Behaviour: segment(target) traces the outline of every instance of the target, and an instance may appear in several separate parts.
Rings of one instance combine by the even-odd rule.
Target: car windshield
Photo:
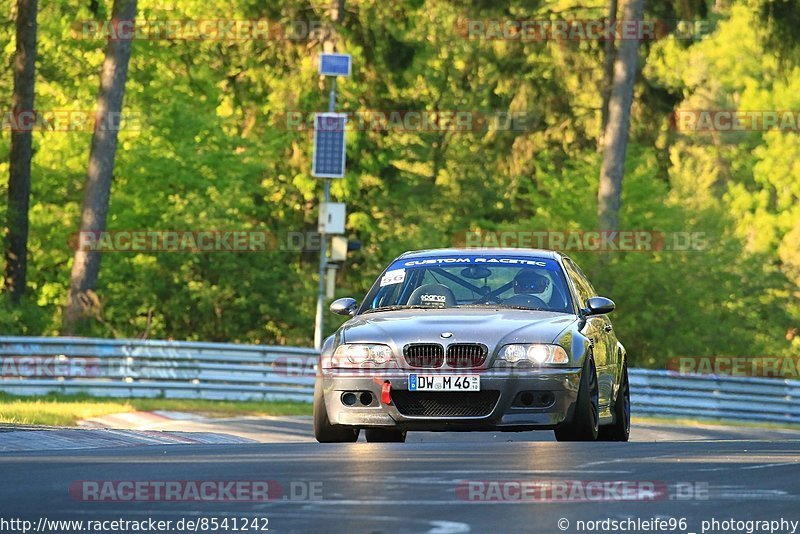
[[[371,288],[360,311],[365,312],[410,308],[442,308],[459,307],[512,308],[569,313],[573,313],[572,302],[561,267],[555,260],[535,257],[495,255],[475,255],[471,256],[437,256],[406,258],[395,261],[381,276]]]

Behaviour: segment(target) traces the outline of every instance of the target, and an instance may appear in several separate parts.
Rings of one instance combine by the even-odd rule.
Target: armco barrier
[[[45,394],[49,392],[72,393],[84,392],[95,396],[187,398],[241,400],[286,400],[311,401],[317,353],[310,348],[148,340],[115,340],[82,338],[0,337],[0,391],[21,395]],[[707,375],[682,375],[662,370],[631,369],[630,375],[633,415],[655,415],[735,421],[755,421],[781,423],[800,423],[800,381],[768,378],[731,377]]]
[[[738,421],[754,421],[780,423],[800,423],[800,381],[785,379],[682,374],[660,370],[634,369],[630,374],[632,410],[637,414]]]
[[[313,389],[314,366],[317,358],[314,349],[230,344],[147,340],[113,340],[80,338],[0,337],[0,391],[22,395],[52,392],[67,393],[83,392],[97,396],[120,397],[153,397],[240,400],[289,400],[310,401]]]

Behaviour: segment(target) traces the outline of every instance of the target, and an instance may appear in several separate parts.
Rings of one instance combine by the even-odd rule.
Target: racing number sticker
[[[387,271],[380,281],[380,286],[383,287],[388,285],[392,285],[402,283],[405,279],[405,269],[395,269]]]

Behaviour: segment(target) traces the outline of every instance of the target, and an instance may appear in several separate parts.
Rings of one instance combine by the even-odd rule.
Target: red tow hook
[[[389,381],[385,381],[382,385],[381,392],[381,402],[386,405],[391,404],[391,393],[390,395],[391,388],[391,384]]]

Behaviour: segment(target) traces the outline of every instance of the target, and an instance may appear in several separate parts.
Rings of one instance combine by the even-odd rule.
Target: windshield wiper
[[[375,308],[370,309],[363,312],[364,313],[378,312],[387,311],[391,311],[405,309],[437,309],[429,306],[415,305],[392,305],[390,306],[386,306]]]
[[[470,307],[473,308],[484,308],[507,309],[515,309],[531,311],[536,311],[559,312],[556,310],[552,310],[544,308],[524,307],[526,306],[513,305],[498,303],[482,303],[478,304],[468,304],[455,306],[455,307],[462,308]]]

